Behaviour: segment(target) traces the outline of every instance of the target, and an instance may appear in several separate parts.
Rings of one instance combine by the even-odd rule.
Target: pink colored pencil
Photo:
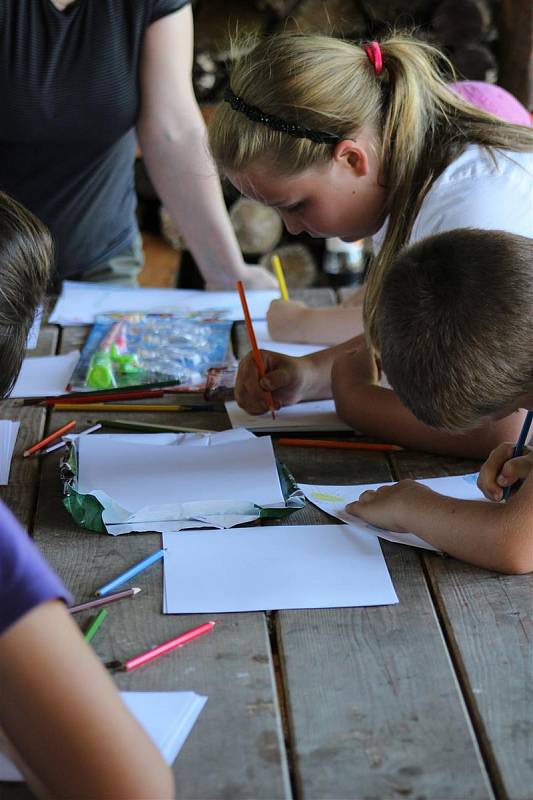
[[[126,661],[121,666],[121,670],[130,671],[154,659],[188,643],[198,637],[211,632],[216,624],[214,621],[209,621],[186,632],[146,652]]]

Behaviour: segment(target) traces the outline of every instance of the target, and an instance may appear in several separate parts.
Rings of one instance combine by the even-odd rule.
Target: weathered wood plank
[[[43,436],[46,418],[46,409],[17,405],[15,401],[5,400],[0,403],[0,418],[21,422],[11,465],[9,485],[0,487],[0,497],[10,508],[24,527],[31,528],[32,518],[36,500],[36,488],[41,464],[37,457],[23,459],[23,452]],[[44,325],[40,331],[37,347],[27,353],[28,358],[54,354],[57,341],[57,329]]]
[[[531,670],[533,656],[532,639],[532,597],[530,576],[504,576],[468,565],[450,558],[444,559],[427,554],[423,556],[431,588],[465,695],[492,781],[500,797],[516,800],[531,800],[533,775],[533,719],[532,715],[533,689]],[[422,477],[461,473],[475,470],[479,463],[448,460],[424,455],[401,453],[393,456],[398,477]]]
[[[119,688],[151,690],[192,690],[208,695],[209,701],[196,727],[175,764],[178,796],[190,798],[290,798],[288,772],[265,615],[259,613],[242,615],[219,615],[219,624],[212,635],[129,675],[117,675]],[[52,454],[43,467],[34,536],[45,555],[80,601],[89,597],[97,587],[158,547],[161,537],[156,534],[138,534],[116,537],[88,532],[76,527],[62,506],[56,458]],[[142,651],[204,621],[204,617],[162,614],[162,570],[159,564],[137,577],[135,583],[144,589],[139,597],[110,608],[109,617],[95,641],[95,648],[104,661],[124,658]],[[131,418],[177,424],[170,414],[131,414]],[[217,418],[218,427],[228,427],[223,414],[203,412],[202,423]],[[67,414],[53,413],[53,425],[58,425],[68,418]],[[69,349],[70,332],[66,330],[62,346]],[[201,414],[186,414],[188,420]]]
[[[289,744],[297,796],[332,800],[350,798],[420,797],[451,800],[463,797],[484,799],[493,796],[427,588],[418,551],[384,542],[383,549],[401,604],[385,607],[281,612],[275,617],[289,731]],[[333,451],[304,451],[297,448],[277,448],[298,480],[336,483],[375,482],[391,478],[384,454],[349,454]],[[291,517],[292,523],[329,521],[316,510],[310,519]]]

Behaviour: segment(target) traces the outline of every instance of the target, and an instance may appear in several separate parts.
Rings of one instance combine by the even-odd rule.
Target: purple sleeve
[[[60,598],[69,604],[72,599],[59,578],[53,571],[16,519],[6,506],[0,502],[0,635],[9,627],[34,607],[48,600]]]

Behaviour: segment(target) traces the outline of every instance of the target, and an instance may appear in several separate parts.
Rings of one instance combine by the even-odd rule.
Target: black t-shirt
[[[57,273],[62,277],[79,273],[117,254],[131,242],[136,234],[133,168],[135,145],[135,126],[139,109],[139,65],[144,33],[151,23],[183,7],[190,0],[77,0],[62,13],[48,0],[0,0],[0,188],[20,201],[48,225],[55,240]]]

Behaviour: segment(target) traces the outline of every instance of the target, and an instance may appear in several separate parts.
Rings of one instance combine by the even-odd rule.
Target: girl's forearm
[[[307,308],[304,317],[299,327],[299,340],[311,344],[322,344],[335,345],[343,343],[357,336],[363,332],[363,317],[362,306],[345,307],[339,306],[321,308]]]

